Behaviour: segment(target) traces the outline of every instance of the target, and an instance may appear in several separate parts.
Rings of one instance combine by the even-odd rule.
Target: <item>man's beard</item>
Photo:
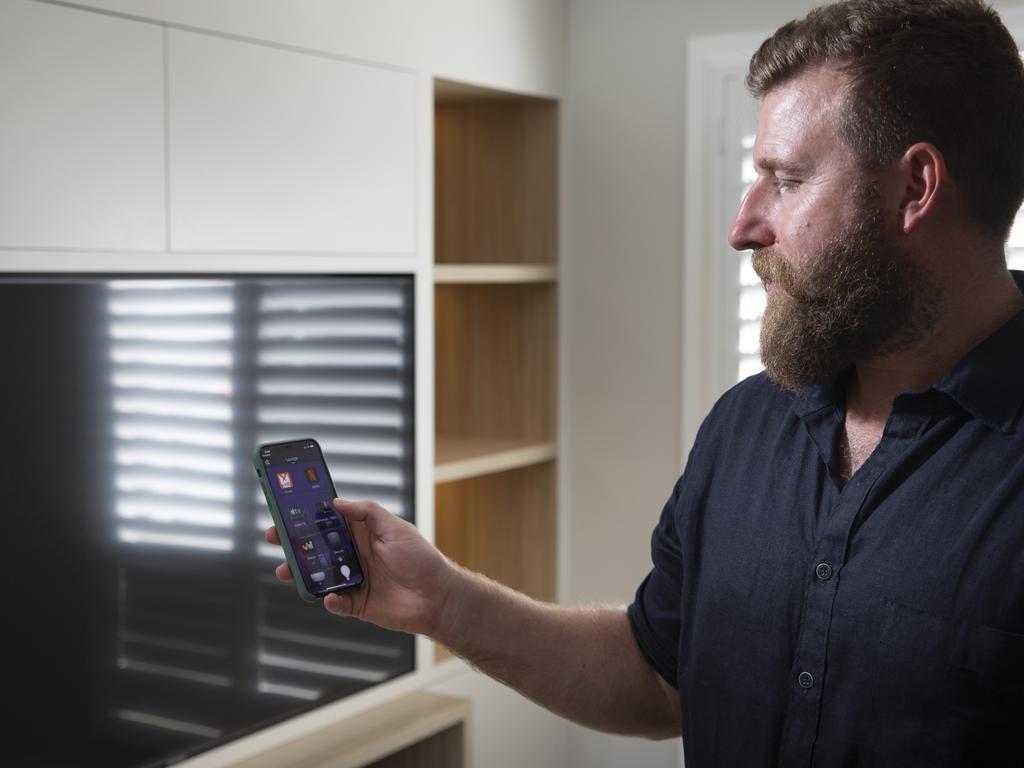
[[[806,258],[807,267],[795,268],[771,247],[756,250],[753,255],[754,268],[762,280],[774,282],[777,289],[770,294],[761,327],[761,355],[768,377],[787,390],[800,391],[811,385],[828,382],[858,361],[874,359],[908,349],[927,337],[937,312],[936,293],[931,280],[922,268],[912,263],[905,248],[887,240],[875,190],[863,190],[858,196],[861,201],[854,223]]]

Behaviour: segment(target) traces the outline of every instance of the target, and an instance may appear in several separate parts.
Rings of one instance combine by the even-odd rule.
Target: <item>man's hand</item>
[[[365,582],[360,588],[328,595],[323,602],[327,610],[340,616],[353,616],[386,628],[429,635],[435,635],[451,589],[455,566],[423,537],[415,527],[372,501],[351,502],[334,499],[334,509],[345,518],[352,534],[365,575]],[[276,568],[276,576],[283,581],[292,581],[293,576],[286,562]],[[266,541],[280,546],[280,539],[275,528],[271,526],[265,533]]]

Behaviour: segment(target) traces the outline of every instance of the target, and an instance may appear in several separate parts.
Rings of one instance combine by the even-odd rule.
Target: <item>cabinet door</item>
[[[181,250],[382,253],[411,253],[414,248],[415,195],[415,79],[411,74],[295,51],[171,29],[169,39],[171,248]]]
[[[0,168],[0,248],[160,249],[165,243],[163,52],[162,30],[156,26],[27,0],[5,0],[0,6]]]

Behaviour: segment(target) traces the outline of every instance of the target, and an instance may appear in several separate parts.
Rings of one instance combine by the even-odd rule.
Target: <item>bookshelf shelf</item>
[[[435,119],[435,540],[439,548],[459,563],[542,600],[556,600],[556,533],[558,284],[557,222],[558,104],[553,101],[435,81]],[[437,659],[447,658],[449,652],[437,646]]]
[[[554,460],[556,456],[555,443],[524,440],[507,440],[472,438],[439,438],[436,449],[435,483],[440,484],[530,466]]]
[[[447,264],[434,266],[434,281],[439,284],[482,283],[552,283],[557,281],[557,268],[553,265],[525,264],[470,264],[464,265]]]

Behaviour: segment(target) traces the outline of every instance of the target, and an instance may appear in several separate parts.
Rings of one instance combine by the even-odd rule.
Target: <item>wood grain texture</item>
[[[483,264],[461,265],[444,264],[435,266],[434,273],[434,283],[508,283],[553,282],[557,281],[557,267],[553,265],[535,265]]]
[[[558,222],[557,102],[542,99],[524,98],[437,103],[435,111],[435,259],[437,263],[553,263],[557,260]]]
[[[435,489],[435,539],[439,548],[459,563],[538,599],[552,601],[556,599],[556,462],[551,462],[490,475],[437,485]]]
[[[390,768],[413,765],[425,768],[459,768],[464,765],[466,730],[464,726],[470,715],[470,703],[463,699],[422,692],[415,692],[335,723],[315,733],[306,735],[267,751],[254,758],[237,763],[238,768]]]
[[[553,284],[441,285],[435,287],[435,362],[436,432],[439,437],[473,437],[553,442],[556,422],[557,286]]]
[[[437,734],[415,745],[374,763],[373,768],[455,768],[465,765],[467,751],[466,744],[465,725],[458,725]]]
[[[481,439],[477,438],[438,438],[435,448],[435,480],[437,484],[509,470],[546,462],[556,458],[556,445],[552,442],[543,442]]]

